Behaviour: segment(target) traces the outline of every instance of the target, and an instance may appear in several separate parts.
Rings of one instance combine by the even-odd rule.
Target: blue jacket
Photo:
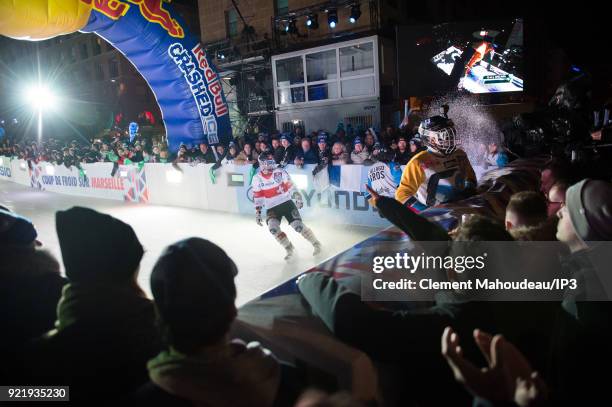
[[[304,164],[318,164],[319,162],[319,158],[316,152],[312,148],[306,152],[300,149],[296,154],[296,158],[300,158],[304,160]]]

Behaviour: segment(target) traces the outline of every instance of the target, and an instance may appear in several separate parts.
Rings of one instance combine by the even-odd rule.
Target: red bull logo
[[[160,25],[173,37],[180,38],[184,38],[184,30],[176,20],[172,18],[170,13],[163,5],[163,0],[129,0],[130,2],[138,5],[141,13],[148,21],[156,23]]]
[[[93,9],[101,13],[114,20],[118,19],[126,14],[130,7],[129,5],[118,0],[81,0],[82,3],[86,4],[91,5]]]
[[[138,6],[141,14],[147,21],[158,24],[171,36],[177,38],[184,38],[185,34],[182,27],[164,6],[164,0],[127,0],[131,3]],[[126,15],[131,5],[121,0],[80,0],[86,4],[91,5],[93,9],[101,13],[114,20],[117,20]]]

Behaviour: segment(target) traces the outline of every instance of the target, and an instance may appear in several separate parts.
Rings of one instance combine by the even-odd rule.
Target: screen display
[[[523,22],[521,18],[509,21],[493,22],[446,23],[434,26],[402,26],[397,29],[398,76],[401,96],[433,96],[455,91],[461,91],[475,94],[523,91]]]

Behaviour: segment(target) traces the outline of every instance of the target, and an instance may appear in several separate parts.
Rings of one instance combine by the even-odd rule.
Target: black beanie
[[[87,208],[79,207],[74,207],[65,211],[57,211],[56,216],[56,227],[63,259],[66,275],[71,282],[124,282],[133,278],[143,256],[144,250],[131,226],[109,215],[103,214]]]
[[[198,342],[202,344],[211,343],[225,335],[235,316],[235,306],[236,290],[234,278],[237,274],[237,269],[235,264],[220,247],[209,241],[193,237],[178,242],[166,248],[154,266],[151,276],[151,289],[162,325],[170,331],[170,342]]]

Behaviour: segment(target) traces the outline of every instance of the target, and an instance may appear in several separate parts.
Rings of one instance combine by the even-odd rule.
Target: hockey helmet
[[[431,149],[443,155],[449,155],[453,153],[460,144],[460,138],[451,120],[443,116],[437,115],[424,120],[419,127],[418,132],[424,143],[426,145]]]
[[[277,166],[276,162],[274,158],[274,154],[270,151],[264,151],[259,155],[258,159],[259,165],[262,171],[269,172],[275,169]]]

